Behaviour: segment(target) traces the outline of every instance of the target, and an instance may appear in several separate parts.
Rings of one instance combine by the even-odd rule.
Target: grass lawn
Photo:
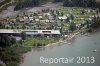
[[[57,38],[51,37],[53,38],[49,37],[51,38],[42,37],[39,37],[35,38],[26,38],[28,39],[24,41],[23,45],[27,47],[30,46],[28,47],[39,46],[44,46],[49,44],[50,43],[54,43],[59,41],[60,39],[61,38]]]

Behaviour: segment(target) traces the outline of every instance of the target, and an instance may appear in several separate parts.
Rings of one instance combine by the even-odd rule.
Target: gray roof
[[[19,30],[13,29],[15,30],[9,29],[0,29],[0,33],[21,33],[21,30]]]
[[[26,31],[26,34],[29,34],[27,35],[32,34],[30,35],[35,34],[60,34],[60,31],[58,30],[29,30],[17,29],[0,29],[0,33],[9,33],[7,34],[12,33],[20,33],[24,31],[25,33]]]

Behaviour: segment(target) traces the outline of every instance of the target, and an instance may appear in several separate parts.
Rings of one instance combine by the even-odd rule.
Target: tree
[[[76,31],[76,24],[73,22],[71,22],[69,26],[69,30],[73,32],[75,29]]]
[[[23,24],[22,29],[26,29],[26,26],[24,25]]]
[[[14,36],[10,36],[11,40],[11,44],[16,44],[16,38]]]
[[[14,44],[16,44],[16,39],[12,36],[10,36],[6,34],[0,34],[0,47],[5,47],[10,46]]]
[[[54,0],[53,2],[55,3],[56,2],[62,2],[64,0]]]
[[[72,20],[74,20],[74,17],[71,13],[70,18]]]
[[[39,5],[41,0],[26,0],[23,2],[18,2],[14,9],[15,10],[19,10],[23,8],[31,7],[38,6]]]
[[[61,16],[65,15],[63,14],[65,13],[61,12]]]
[[[70,20],[69,16],[68,18],[67,16],[66,22],[69,22]]]
[[[26,40],[26,33],[24,32],[22,32],[21,35],[22,40]]]
[[[95,18],[94,17],[93,22],[90,27],[93,29],[95,29],[99,27],[100,27],[100,18]]]
[[[77,6],[77,7],[100,7],[100,5],[98,5],[98,3],[96,2],[96,0],[64,0],[64,3],[63,4],[64,6],[67,6],[67,7],[73,7],[74,6],[74,7]],[[100,4],[100,3],[99,4]]]
[[[0,23],[0,29],[4,29],[5,27],[5,26],[1,21]]]

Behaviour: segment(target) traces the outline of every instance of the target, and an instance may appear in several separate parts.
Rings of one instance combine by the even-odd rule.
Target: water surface
[[[57,44],[49,47],[37,49],[31,49],[33,50],[27,53],[25,58],[24,61],[20,66],[100,66],[100,35],[100,31],[93,34],[88,35],[90,36],[81,35],[76,37],[76,39],[71,42],[71,45],[66,44],[62,44],[61,42],[61,44]],[[91,64],[90,62],[90,64],[84,63],[83,65],[82,63],[80,64],[75,63],[77,62],[73,63],[66,63],[50,64],[44,64],[40,63],[40,57],[55,58],[59,58],[64,57],[68,58],[69,57],[73,57],[75,58],[79,56],[80,57],[94,57],[95,59],[95,63]],[[94,52],[92,51],[96,49],[97,50],[99,50],[98,52]],[[76,59],[75,60],[76,62]]]

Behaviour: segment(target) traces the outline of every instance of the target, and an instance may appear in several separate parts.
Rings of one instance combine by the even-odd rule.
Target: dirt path
[[[61,2],[59,3],[53,3],[49,2],[49,3],[43,5],[39,7],[35,7],[28,10],[28,12],[32,12],[39,11],[43,9],[52,8],[57,8],[62,7],[63,4]]]

